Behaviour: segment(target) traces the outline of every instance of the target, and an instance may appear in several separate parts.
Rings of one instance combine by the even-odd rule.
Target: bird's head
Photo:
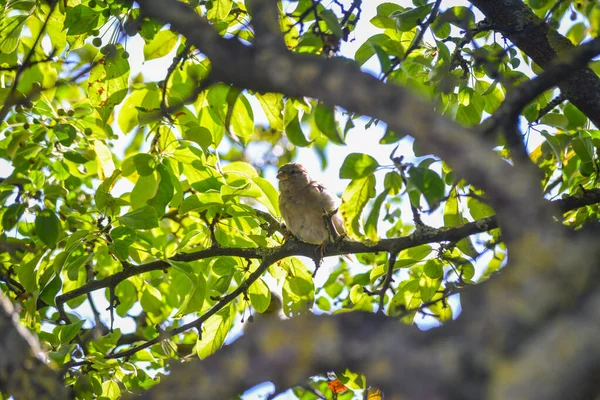
[[[278,171],[277,178],[280,183],[280,185],[288,183],[293,184],[306,184],[310,182],[310,180],[306,171],[302,165],[297,163],[289,163],[280,167]]]

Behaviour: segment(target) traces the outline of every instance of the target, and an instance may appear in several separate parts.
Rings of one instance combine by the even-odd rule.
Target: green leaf
[[[20,203],[18,204],[13,204],[7,208],[2,216],[2,227],[4,231],[12,230],[25,212],[25,205]]]
[[[459,225],[463,223],[463,217],[459,210],[459,207],[457,195],[456,188],[453,188],[450,193],[444,207],[444,226],[451,227]]]
[[[113,242],[109,247],[112,253],[117,256],[120,260],[124,261],[128,259],[129,255],[129,248],[136,240],[137,236],[136,231],[130,228],[121,226],[115,228],[110,231],[110,235],[113,241]]]
[[[541,123],[547,125],[563,129],[568,129],[569,121],[565,115],[553,112],[552,112],[543,116],[540,120]]]
[[[263,94],[256,94],[255,96],[258,100],[261,105],[264,112],[269,122],[270,128],[277,131],[282,131],[284,127],[283,122],[283,111],[284,109],[283,94],[273,93],[267,93]]]
[[[413,310],[421,304],[421,298],[419,280],[417,279],[411,279],[413,280],[406,281],[402,283],[396,293],[391,300],[387,312],[388,316],[394,317],[402,314],[407,310]]]
[[[146,176],[151,175],[154,171],[156,167],[156,162],[154,158],[150,154],[142,153],[140,154],[136,154],[133,158],[133,162],[137,171],[140,176]]]
[[[392,13],[405,10],[403,9],[405,8],[395,3],[387,2],[377,5],[377,13],[375,17],[370,20],[371,24],[379,28],[386,29],[396,29],[396,23],[395,19],[390,17]]]
[[[140,176],[137,181],[131,193],[130,198],[131,206],[133,210],[143,207],[147,205],[147,201],[153,197],[157,191],[158,185],[157,174],[154,173],[148,176]]]
[[[38,289],[36,268],[37,269],[42,260],[42,255],[40,254],[30,260],[19,265],[17,269],[17,274],[20,283],[21,283],[28,293],[36,293]]]
[[[570,27],[565,36],[576,46],[580,44],[585,38],[588,32],[587,26],[582,22],[578,22]]]
[[[349,298],[352,303],[356,304],[360,303],[364,296],[366,296],[364,289],[361,285],[355,284],[351,289],[349,294]]]
[[[541,9],[546,7],[550,0],[528,0],[528,3],[531,8],[535,10],[536,9]]]
[[[63,153],[64,159],[68,160],[77,164],[84,164],[95,159],[95,153],[91,153],[88,151],[72,151],[70,150]]]
[[[68,325],[61,326],[57,326],[54,331],[61,343],[68,343],[72,341],[77,335],[85,322],[85,320],[82,320],[75,323],[72,323]]]
[[[301,261],[296,258],[290,258],[282,265],[286,271],[286,276],[282,290],[284,311],[287,316],[292,316],[304,313],[311,309],[314,299],[314,284],[312,276],[305,265]]]
[[[49,247],[53,247],[57,243],[59,236],[61,228],[61,224],[59,219],[53,211],[47,209],[41,211],[36,215],[35,222],[35,227],[37,234],[41,241]]]
[[[194,126],[189,128],[184,131],[184,137],[186,140],[190,140],[198,144],[206,152],[213,142],[212,136],[210,132],[207,128],[200,126]]]
[[[195,312],[200,312],[204,303],[206,294],[207,287],[206,280],[201,272],[196,276],[196,280],[193,283],[193,287],[186,297],[183,303],[180,308],[180,313],[177,313],[183,315]]]
[[[364,236],[360,230],[360,219],[363,210],[369,199],[375,196],[375,178],[372,174],[365,177],[354,180],[350,183],[344,192],[342,198],[342,203],[340,207],[340,212],[342,216],[349,236],[355,239],[360,239]]]
[[[207,209],[211,206],[218,205],[223,205],[223,201],[220,193],[215,191],[200,193],[189,196],[185,198],[180,206],[179,210],[179,214],[184,215],[191,211],[196,211],[200,212]]]
[[[365,224],[365,233],[368,238],[372,241],[376,242],[378,240],[377,227],[379,220],[381,206],[389,193],[387,189],[378,195],[373,204],[371,212],[369,215]]]
[[[440,176],[434,171],[427,168],[419,167],[411,167],[409,170],[409,182],[413,185],[423,194],[429,205],[430,209],[434,209],[438,206],[440,201],[444,196],[445,185]]]
[[[419,280],[420,292],[420,297],[421,301],[426,302],[430,302],[437,293],[441,285],[441,279],[429,277],[427,274],[422,274]],[[438,271],[429,271],[433,273]]]
[[[372,174],[379,166],[378,162],[372,157],[366,154],[360,153],[350,153],[345,159],[340,169],[339,177],[342,179],[359,179]]]
[[[254,131],[254,117],[252,108],[247,98],[244,94],[240,94],[237,98],[237,101],[233,105],[231,121],[231,127],[236,135],[239,137],[244,145],[248,144],[250,138]]]
[[[269,307],[271,300],[271,293],[269,288],[263,280],[259,278],[259,279],[250,286],[248,290],[248,294],[250,298],[250,302],[252,306],[256,311],[260,313],[264,313]]]
[[[158,216],[157,212],[155,208],[151,206],[146,206],[130,212],[118,218],[119,222],[125,226],[129,227],[133,229],[150,229],[154,228],[158,226]]]
[[[212,7],[207,12],[207,16],[210,21],[217,22],[224,20],[229,14],[232,8],[233,2],[232,0],[212,0]]]
[[[367,61],[376,54],[376,46],[391,54],[396,53],[393,55],[399,56],[403,55],[404,50],[399,43],[394,41],[386,34],[376,34],[367,39],[357,50],[355,54],[355,60],[359,65],[363,65]]]
[[[341,145],[345,144],[341,136],[335,120],[334,112],[334,108],[328,106],[323,103],[319,103],[315,108],[314,113],[315,123],[321,133],[322,133],[334,143]]]
[[[148,84],[146,87],[140,88],[131,92],[124,101],[120,110],[118,118],[118,125],[124,133],[130,133],[134,128],[149,122],[149,118],[144,118],[149,114],[154,113],[160,108],[160,93],[155,84]]]
[[[161,311],[163,307],[162,296],[161,292],[156,288],[152,286],[147,284],[145,285],[140,299],[140,303],[144,311],[151,314],[157,315],[161,315]]]
[[[324,20],[327,26],[331,31],[337,38],[342,38],[343,34],[342,27],[335,13],[331,10],[325,9],[320,13],[320,17]]]
[[[106,123],[110,117],[115,106],[121,103],[126,96],[129,88],[129,75],[130,69],[128,61],[124,56],[124,50],[121,44],[117,44],[114,52],[107,55],[99,53],[94,61],[93,66],[89,75],[87,87],[87,96],[91,104],[96,107],[101,116],[104,123]]]
[[[58,293],[62,287],[62,282],[60,276],[56,275],[45,287],[44,286],[40,292],[39,298],[47,304],[55,306],[55,300]]]
[[[467,204],[470,213],[473,218],[477,220],[491,216],[495,214],[494,210],[488,205],[484,203],[473,197],[469,196],[467,199]]]
[[[19,43],[23,27],[26,26],[26,20],[28,19],[28,15],[19,15],[9,16],[4,12],[0,27],[0,53],[9,54],[15,51]]]
[[[252,178],[253,183],[258,187],[261,193],[256,199],[267,208],[269,212],[273,215],[280,215],[278,199],[279,199],[279,193],[270,181],[260,177]]]
[[[144,45],[144,58],[146,61],[154,59],[163,57],[167,55],[172,51],[176,44],[179,36],[170,30],[166,29],[162,30],[156,34],[152,41]]]
[[[76,128],[69,124],[56,124],[52,129],[60,143],[65,146],[70,146],[73,142],[76,137],[77,133]]]
[[[587,117],[578,109],[570,103],[566,103],[564,110],[564,116],[568,119],[569,123],[568,128],[571,129],[575,129],[584,126],[588,121]]]
[[[403,184],[402,178],[400,174],[394,170],[390,172],[386,173],[384,180],[384,188],[388,191],[390,195],[395,195],[399,194],[402,188]]]
[[[89,7],[79,4],[73,7],[68,7],[66,11],[65,27],[68,27],[67,32],[68,36],[72,36],[84,34],[88,34],[105,23],[106,18],[103,14],[96,11]]]
[[[423,268],[423,271],[425,275],[432,279],[441,279],[443,275],[443,267],[440,261],[438,260],[428,260],[425,264]]]
[[[430,13],[433,7],[434,3],[433,2],[423,6],[417,7],[413,9],[409,9],[401,11],[396,11],[391,14],[390,18],[396,18],[396,26],[397,30],[405,32],[411,30],[417,26],[420,22],[424,21],[425,17]]]
[[[590,176],[596,170],[595,159],[594,145],[591,138],[590,134],[588,132],[580,131],[576,137],[572,141],[572,145],[573,149],[577,155],[581,160],[581,164],[579,168],[582,175],[586,176]]]
[[[284,113],[284,119],[285,131],[286,135],[292,144],[296,146],[303,147],[307,147],[314,142],[307,140],[302,130],[299,118],[298,111],[293,105],[291,100],[287,100]]]
[[[475,16],[473,12],[470,8],[463,6],[456,6],[448,8],[448,9],[439,15],[438,20],[447,22],[452,24],[456,26],[461,29],[471,28],[474,26]]]
[[[107,380],[102,383],[102,394],[101,398],[104,398],[112,400],[118,400],[121,396],[121,391],[118,383],[112,380]]]
[[[155,208],[157,216],[161,216],[165,213],[165,208],[169,203],[172,199],[174,194],[174,186],[171,180],[171,177],[166,168],[163,164],[159,164],[156,169],[158,171],[160,179],[158,184],[158,188],[155,194],[155,196],[147,201],[147,204]]]
[[[413,247],[401,251],[398,257],[398,260],[408,259],[411,260],[418,260],[416,261],[424,260],[431,253],[432,249],[429,244],[424,244],[417,246]],[[397,268],[398,266],[398,261],[394,267]]]
[[[233,311],[231,306],[224,308],[208,319],[202,326],[202,334],[197,340],[195,348],[196,353],[200,359],[204,359],[221,348],[229,331],[233,325],[235,313]]]
[[[112,157],[112,153],[108,147],[102,142],[97,139],[94,143],[94,150],[97,156],[96,160],[97,160],[98,171],[99,179],[103,180],[112,175],[115,170],[115,165]]]

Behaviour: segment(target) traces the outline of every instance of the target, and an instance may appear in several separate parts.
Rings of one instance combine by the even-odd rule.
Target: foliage
[[[413,144],[415,156],[391,154],[388,160],[352,152],[342,164],[338,177],[349,180],[341,208],[350,239],[372,244],[413,234],[417,244],[391,251],[367,250],[357,255],[359,266],[341,259],[321,286],[315,285],[309,258],[268,256],[285,241],[279,224],[278,193],[269,171],[295,158],[300,147],[313,148],[323,167],[365,119],[317,99],[258,92],[211,80],[211,61],[181,35],[143,13],[128,0],[6,1],[0,17],[0,155],[6,168],[0,184],[1,219],[0,290],[21,306],[21,323],[37,334],[55,367],[65,369],[65,382],[81,398],[115,398],[155,386],[171,361],[193,353],[204,359],[220,349],[230,332],[238,332],[240,319],[270,310],[272,281],[280,287],[286,317],[311,312],[380,311],[411,325],[420,316],[441,323],[452,318],[456,304],[449,297],[489,278],[505,264],[506,248],[498,229],[480,228],[481,235],[444,239],[443,232],[494,216],[484,192],[456,174],[450,166]],[[542,70],[512,43],[502,40],[466,6],[441,7],[438,1],[382,2],[369,22],[378,32],[364,40],[348,61],[359,66],[378,64],[380,80],[411,89],[432,103],[436,111],[464,126],[473,128],[498,109],[511,89]],[[553,101],[553,90],[542,92],[521,112],[525,140],[539,140],[529,157],[538,168],[546,198],[575,196],[597,186],[600,133],[580,110],[567,100]],[[302,0],[280,6],[280,24],[288,50],[327,59],[338,57],[345,43],[352,39],[367,2],[322,2]],[[566,31],[566,36],[575,46],[599,31],[600,6],[587,1],[527,1],[537,16]],[[186,1],[222,36],[252,44],[255,38],[247,0]],[[336,376],[316,376],[292,390],[299,399],[326,398],[347,399],[368,389],[368,377],[340,370]],[[175,55],[160,81],[133,74],[126,38],[142,37],[145,62]],[[568,209],[563,222],[574,229],[598,218],[598,205]],[[379,144],[410,144],[409,133],[387,129]],[[503,136],[494,136],[497,155],[513,162],[514,153]],[[422,216],[431,213],[443,215],[443,226],[433,229],[422,223]],[[413,215],[401,215],[401,204],[409,204]],[[126,319],[134,329],[125,332],[118,322]],[[426,239],[431,230],[441,234],[439,241]],[[106,311],[94,303],[100,301],[109,305]],[[374,127],[379,121],[372,119],[366,125]]]

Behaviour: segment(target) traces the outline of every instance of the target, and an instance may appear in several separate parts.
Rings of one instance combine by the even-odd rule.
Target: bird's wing
[[[324,186],[319,183],[315,181],[311,181],[309,185],[309,189],[312,193],[312,197],[316,200],[321,209],[325,210],[327,212],[333,211],[339,208],[341,202],[339,198],[334,194],[327,190]]]
[[[338,196],[333,193],[329,191],[322,185],[314,181],[312,181],[310,185],[314,192],[314,196],[315,200],[319,205],[319,207],[327,212],[331,212],[338,209],[341,204],[341,201]],[[345,229],[342,217],[338,210],[338,212],[332,216],[332,222],[338,234],[345,234]]]

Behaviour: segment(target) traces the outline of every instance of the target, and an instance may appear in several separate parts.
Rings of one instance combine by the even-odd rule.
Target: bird
[[[317,244],[321,246],[321,256],[326,245],[330,238],[330,233],[325,222],[324,215],[329,215],[336,235],[345,235],[345,230],[343,220],[338,210],[341,202],[337,196],[329,191],[321,184],[310,178],[305,168],[300,163],[287,163],[279,168],[277,176],[280,194],[279,199],[279,208],[287,228],[292,235],[301,241],[312,244]]]

